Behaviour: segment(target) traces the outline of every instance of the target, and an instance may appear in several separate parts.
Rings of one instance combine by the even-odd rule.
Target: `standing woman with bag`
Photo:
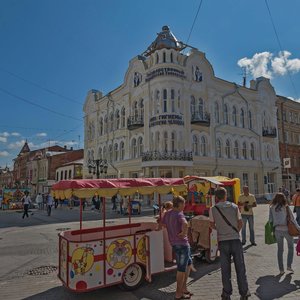
[[[280,275],[284,274],[283,258],[284,244],[284,239],[286,239],[288,245],[287,266],[287,271],[293,273],[292,265],[294,252],[294,241],[293,236],[290,235],[288,229],[288,216],[294,224],[295,222],[296,224],[293,214],[288,205],[287,200],[283,193],[277,193],[271,203],[269,211],[269,221],[272,222],[275,229],[275,235],[277,242],[278,249],[277,254],[278,263]]]

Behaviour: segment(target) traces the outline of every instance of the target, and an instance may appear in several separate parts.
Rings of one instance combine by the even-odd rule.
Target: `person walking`
[[[40,210],[42,210],[43,202],[43,198],[41,194],[42,193],[38,193],[38,195],[36,197],[35,202],[37,203],[39,211]]]
[[[51,210],[53,203],[53,198],[50,193],[47,195],[47,213],[49,217],[51,214]]]
[[[300,226],[300,188],[297,188],[296,191],[297,192],[293,195],[292,200],[294,206],[294,210],[296,213],[296,220],[299,226]]]
[[[24,208],[24,212],[22,217],[24,220],[25,214],[28,218],[29,217],[28,213],[30,202],[31,204],[31,199],[29,195],[29,193],[30,192],[26,191],[23,193],[25,194],[22,199],[23,206]]]
[[[248,299],[251,295],[248,288],[248,283],[246,273],[246,268],[244,260],[243,249],[239,233],[243,225],[240,212],[238,206],[231,202],[227,201],[227,192],[225,188],[220,188],[215,191],[216,200],[218,203],[210,209],[209,214],[211,228],[216,229],[219,243],[220,258],[221,266],[221,271],[223,287],[221,298],[225,300],[230,300],[232,292],[231,265],[231,258],[232,256],[237,276],[237,281],[241,300]]]
[[[254,219],[253,208],[257,206],[256,200],[254,195],[249,193],[249,189],[248,186],[244,186],[243,189],[243,194],[240,195],[238,201],[238,205],[240,206],[241,210],[241,214],[243,223],[242,234],[242,245],[246,245],[246,226],[248,221],[249,226],[250,236],[250,242],[252,246],[256,246],[257,245],[255,241],[254,223]]]
[[[183,213],[183,211],[185,204],[185,199],[180,196],[173,198],[173,208],[165,213],[161,221],[159,229],[161,229],[161,226],[165,226],[167,229],[169,240],[176,257],[177,268],[177,272],[176,279],[177,283],[175,299],[190,299],[193,294],[187,290],[187,281],[191,268],[192,262],[189,243],[187,235],[188,231],[188,224]]]
[[[277,243],[277,256],[278,264],[280,275],[285,274],[283,262],[284,240],[285,238],[288,246],[287,263],[287,271],[293,273],[292,265],[294,252],[294,241],[293,237],[289,235],[288,231],[287,220],[287,214],[289,212],[290,218],[295,225],[297,224],[294,218],[293,214],[288,205],[288,201],[283,193],[276,193],[276,194],[272,201],[270,205],[269,212],[269,221],[272,222],[275,229],[275,235]],[[300,231],[300,228],[297,229]]]

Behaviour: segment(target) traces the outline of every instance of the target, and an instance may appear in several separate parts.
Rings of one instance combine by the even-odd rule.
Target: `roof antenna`
[[[246,67],[242,67],[243,73],[242,72],[243,78],[243,87],[246,87],[247,77],[247,68]]]

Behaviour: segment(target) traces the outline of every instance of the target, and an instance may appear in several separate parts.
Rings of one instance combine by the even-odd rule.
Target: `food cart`
[[[78,292],[84,292],[122,283],[126,289],[136,289],[144,279],[150,282],[153,274],[177,269],[173,262],[172,249],[168,241],[166,229],[157,231],[157,221],[145,222],[132,222],[131,214],[129,210],[128,224],[111,225],[107,226],[105,212],[105,201],[104,201],[102,226],[84,229],[82,225],[82,199],[91,197],[96,193],[101,197],[111,197],[117,193],[123,196],[128,196],[129,200],[137,192],[143,195],[158,193],[159,200],[161,194],[186,192],[186,185],[182,179],[166,178],[140,178],[136,179],[108,179],[86,180],[63,180],[52,186],[52,195],[59,199],[67,199],[74,195],[81,199],[79,229],[59,232],[59,271],[58,276],[62,282],[68,289]]]

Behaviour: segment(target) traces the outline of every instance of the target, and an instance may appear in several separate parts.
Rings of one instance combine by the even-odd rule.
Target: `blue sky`
[[[129,60],[144,51],[155,38],[163,25],[169,25],[172,31],[179,40],[186,42],[200,1],[160,0],[147,1],[61,0],[0,0],[0,103],[1,107],[0,128],[0,167],[12,166],[12,160],[19,152],[26,138],[32,150],[54,144],[83,147],[83,102],[89,89],[98,89],[106,93],[122,84]],[[299,16],[300,0],[267,0],[281,45],[281,49],[277,42],[267,8],[264,0],[203,0],[201,8],[188,44],[193,46],[204,52],[213,66],[216,76],[226,80],[241,83],[242,78],[240,65],[247,67],[249,74],[248,81],[254,76],[266,75],[270,77],[277,93],[295,99],[300,99],[300,20]]]

